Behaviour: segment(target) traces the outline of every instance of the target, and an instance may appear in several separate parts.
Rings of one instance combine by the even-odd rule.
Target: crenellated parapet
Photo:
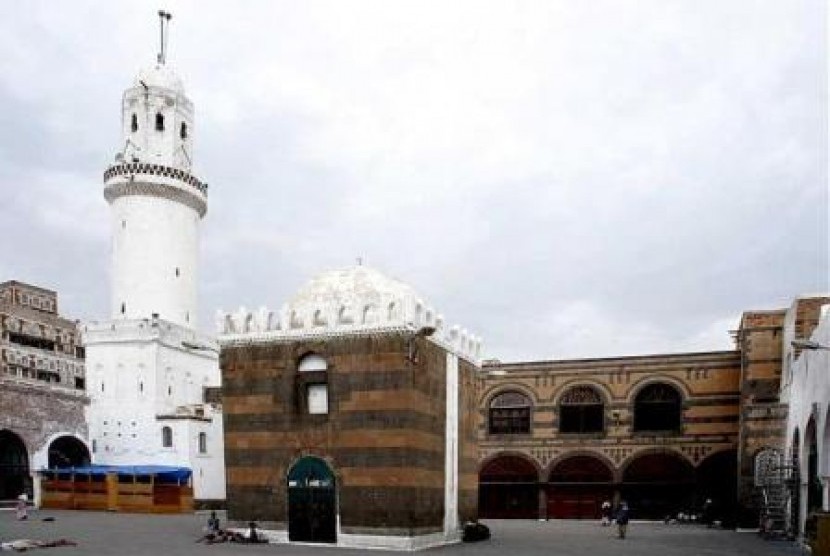
[[[222,344],[252,343],[313,337],[322,337],[393,332],[421,333],[455,353],[478,363],[481,353],[481,339],[460,326],[447,326],[443,316],[421,298],[408,286],[362,265],[350,269],[326,272],[316,277],[278,310],[272,310],[264,306],[254,311],[243,307],[231,312],[216,311],[216,328]]]

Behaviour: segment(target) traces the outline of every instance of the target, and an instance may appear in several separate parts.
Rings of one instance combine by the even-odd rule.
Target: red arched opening
[[[24,443],[19,436],[7,430],[0,430],[0,500],[14,499],[23,493],[31,494],[31,480],[29,472],[29,457]]]
[[[555,465],[550,474],[548,485],[548,516],[554,518],[581,519],[595,519],[600,517],[601,505],[604,500],[612,501],[613,495],[613,474],[610,468],[597,457],[583,455],[566,458]]]
[[[733,523],[737,500],[737,450],[726,450],[708,456],[696,469],[695,508],[701,509],[707,500],[711,500],[712,506],[712,518],[722,521],[725,525]]]
[[[479,515],[483,518],[522,519],[533,519],[538,517],[538,473],[536,467],[524,457],[511,455],[503,455],[495,458],[486,464],[479,473]]]
[[[669,515],[675,515],[681,511],[690,512],[693,508],[694,468],[680,456],[669,452],[643,454],[630,462],[623,475],[622,496],[628,503],[633,517],[655,519],[662,519]]]

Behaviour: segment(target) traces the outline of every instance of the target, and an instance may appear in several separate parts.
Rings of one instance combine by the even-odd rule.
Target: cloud
[[[201,314],[207,329],[216,307],[279,305],[317,271],[350,265],[357,258],[412,284],[448,318],[483,336],[490,355],[510,359],[727,348],[729,330],[742,310],[788,306],[794,294],[828,289],[827,205],[826,7],[818,1],[753,3],[654,2],[524,2],[519,4],[467,2],[252,2],[233,7],[197,1],[168,2],[173,15],[170,55],[196,105],[195,172],[210,185],[210,207],[203,225]],[[140,2],[62,6],[32,1],[24,11],[0,6],[0,103],[0,190],[5,195],[0,231],[28,230],[22,238],[0,240],[0,270],[62,291],[69,315],[106,315],[107,294],[88,285],[106,282],[108,209],[102,198],[101,173],[117,149],[121,94],[141,65],[152,62],[156,45],[155,10]],[[81,262],[67,270],[49,250],[55,238]]]

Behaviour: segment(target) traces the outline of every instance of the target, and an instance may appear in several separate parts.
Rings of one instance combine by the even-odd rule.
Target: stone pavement
[[[795,556],[803,553],[791,543],[762,541],[756,534],[707,529],[696,525],[665,525],[661,523],[631,523],[627,540],[619,540],[614,537],[615,529],[584,521],[507,521],[494,520],[485,522],[491,527],[493,539],[479,543],[462,544],[421,552],[430,556],[658,556]],[[33,511],[29,521],[18,522],[11,511],[0,511],[0,540],[5,541],[18,538],[45,540],[68,538],[79,543],[78,547],[59,547],[39,550],[34,553],[55,556],[94,555],[162,555],[166,556],[203,555],[213,556],[269,554],[276,556],[325,555],[347,556],[368,553],[363,550],[336,549],[328,547],[284,545],[206,545],[195,543],[206,520],[204,515],[157,516],[98,512],[43,511]],[[370,555],[402,554],[395,552],[370,551]],[[54,516],[55,522],[41,521],[45,516]]]

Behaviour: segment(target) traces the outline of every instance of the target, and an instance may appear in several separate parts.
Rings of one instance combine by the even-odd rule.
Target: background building
[[[819,309],[813,300],[796,300],[789,312],[785,332],[785,344],[790,354],[782,383],[782,400],[786,402],[789,409],[782,455],[784,461],[790,463],[798,490],[788,510],[794,529],[803,535],[807,518],[810,513],[819,510],[830,510],[830,499],[828,491],[830,484],[830,300],[826,299]],[[818,314],[819,322],[815,326],[815,318]]]
[[[263,308],[254,314],[243,310],[219,319],[225,334],[221,336],[229,519],[241,521],[256,520],[281,540],[337,543],[342,546],[411,549],[458,541],[462,523],[477,516],[475,429],[479,341],[457,327],[445,328],[442,317],[418,298],[410,287],[361,265],[348,269],[323,273],[312,280],[276,315]]]
[[[191,173],[194,135],[194,109],[179,78],[166,64],[163,50],[156,64],[140,72],[123,96],[120,147],[114,163],[104,172],[104,196],[110,205],[112,220],[112,312],[109,320],[84,325],[90,403],[88,416],[94,463],[108,464],[161,464],[191,468],[196,504],[215,504],[224,499],[225,491],[221,406],[206,401],[206,391],[219,386],[218,349],[213,339],[197,331],[197,306],[199,227],[207,209],[207,185]]]
[[[87,428],[84,417],[84,408],[86,404],[84,350],[80,343],[78,327],[75,322],[59,316],[57,292],[16,281],[0,282],[0,500],[13,499],[23,492],[35,496],[33,476],[36,470],[48,467],[87,464],[91,458],[86,444]]]
[[[735,333],[736,349],[731,351],[574,360],[511,363],[485,362],[479,406],[479,506],[481,517],[547,518],[552,517],[597,518],[601,501],[627,499],[635,517],[661,518],[682,511],[698,511],[707,497],[713,500],[721,517],[756,526],[761,507],[765,504],[756,471],[760,457],[772,450],[783,451],[790,387],[790,362],[800,353],[790,345],[794,338],[808,338],[817,325],[820,307],[829,301],[828,297],[810,296],[797,299],[790,309],[745,312]],[[823,425],[824,415],[815,418],[814,430]],[[798,431],[790,434],[798,444]],[[781,504],[790,503],[785,492]]]
[[[485,365],[480,409],[480,513],[482,517],[519,518],[597,518],[602,501],[628,500],[636,517],[659,518],[700,505],[706,497],[715,498],[723,506],[735,503],[741,364],[738,352],[700,353]]]

